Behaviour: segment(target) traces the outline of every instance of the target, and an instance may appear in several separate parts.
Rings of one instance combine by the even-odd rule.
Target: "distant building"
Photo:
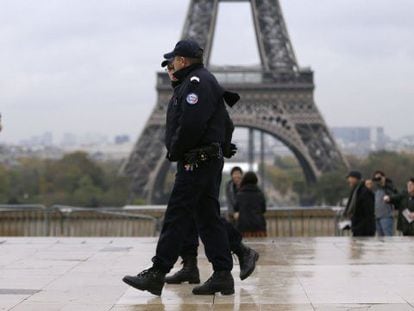
[[[347,153],[358,155],[365,155],[373,151],[383,150],[386,148],[387,138],[383,127],[332,127],[331,131],[336,141],[343,151]]]
[[[87,146],[85,147],[92,146],[100,146],[109,144],[109,141],[108,136],[98,133],[86,133],[79,138],[79,142],[81,146]]]
[[[78,141],[77,136],[71,133],[64,133],[61,143],[62,147],[76,146],[78,143]]]
[[[48,147],[53,146],[54,143],[53,138],[53,134],[50,132],[45,132],[44,134],[36,136],[33,136],[28,139],[20,141],[20,145],[27,147]]]
[[[118,145],[128,143],[130,142],[130,136],[128,135],[116,135],[114,141],[116,145]]]

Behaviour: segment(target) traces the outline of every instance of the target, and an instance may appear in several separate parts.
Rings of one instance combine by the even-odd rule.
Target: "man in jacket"
[[[397,226],[397,230],[401,231],[404,236],[414,236],[414,178],[410,178],[407,183],[407,190],[402,192],[401,194],[387,195],[384,197],[384,201],[388,203],[395,204],[398,208],[399,213],[398,217]]]
[[[220,219],[220,208],[218,198],[223,165],[223,152],[221,145],[225,143],[227,113],[223,99],[224,92],[213,75],[204,67],[202,61],[203,51],[195,41],[183,40],[177,43],[173,51],[164,55],[165,59],[173,58],[174,76],[180,83],[175,89],[167,110],[165,143],[167,150],[167,158],[173,162],[177,162],[177,172],[172,192],[168,204],[152,267],[143,271],[136,276],[125,276],[123,281],[139,290],[146,290],[156,295],[161,295],[166,275],[177,260],[186,235],[195,220],[199,234],[203,242],[208,260],[212,263],[214,273],[204,284],[193,289],[193,295],[211,295],[219,292],[225,295],[234,294],[234,282],[231,272],[233,266],[227,234],[224,225]]]
[[[236,203],[236,196],[238,191],[240,187],[241,181],[243,176],[243,172],[241,168],[237,166],[236,166],[231,169],[231,170],[230,174],[231,178],[229,182],[226,185],[226,189],[225,195],[226,193],[227,213],[227,217],[229,222],[235,225],[234,212],[235,214],[234,207]]]
[[[351,189],[351,191],[346,208],[343,215],[351,220],[351,229],[353,233],[353,236],[375,236],[375,201],[374,194],[370,190],[366,188],[365,183],[362,179],[361,173],[357,171],[351,171],[347,176],[347,181]]]
[[[378,236],[392,236],[394,229],[394,224],[393,213],[394,209],[393,205],[384,201],[384,196],[392,196],[398,193],[394,186],[392,181],[386,177],[384,172],[378,170],[373,173],[373,180],[375,183],[374,189],[375,199],[375,209],[376,225],[376,229]]]

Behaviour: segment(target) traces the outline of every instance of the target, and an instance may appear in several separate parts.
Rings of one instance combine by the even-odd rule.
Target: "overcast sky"
[[[3,115],[4,131],[0,136],[0,141],[15,142],[46,131],[52,131],[57,141],[64,132],[80,134],[90,132],[102,133],[111,136],[124,133],[137,137],[155,104],[155,72],[159,69],[161,54],[172,49],[181,32],[189,0],[0,0],[0,111]],[[394,137],[414,134],[413,118],[414,110],[414,0],[281,0],[282,6],[292,42],[300,65],[304,67],[310,66],[315,72],[316,101],[329,126],[384,126],[388,134]],[[256,44],[248,4],[225,3],[220,5],[221,10],[218,19],[212,57],[212,64],[253,64],[258,61]]]

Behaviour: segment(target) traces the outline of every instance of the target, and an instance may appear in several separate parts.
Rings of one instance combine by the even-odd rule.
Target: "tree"
[[[9,186],[9,178],[8,173],[6,169],[3,165],[0,165],[0,204],[4,204],[8,202]]]
[[[343,198],[347,197],[349,190],[345,182],[346,170],[339,170],[332,172],[326,173],[322,175],[314,186],[314,193],[317,204],[322,205],[332,205],[334,206],[339,205]]]
[[[359,167],[365,178],[371,178],[373,173],[377,170],[383,170],[387,176],[393,180],[398,187],[405,187],[406,182],[410,177],[414,176],[414,154],[401,153],[386,151],[380,151],[378,152],[372,153],[365,159],[361,160]]]
[[[120,163],[116,162],[104,162],[100,163],[92,161],[85,152],[77,152],[66,155],[60,160],[44,160],[33,158],[20,159],[19,165],[7,168],[0,166],[0,200],[4,203],[37,203],[49,206],[55,204],[87,206],[123,206],[128,198],[129,184],[129,179],[117,175]]]
[[[71,201],[73,205],[91,207],[97,207],[101,205],[102,195],[103,195],[103,191],[93,183],[92,178],[88,175],[84,175],[79,179],[77,187],[73,194]]]

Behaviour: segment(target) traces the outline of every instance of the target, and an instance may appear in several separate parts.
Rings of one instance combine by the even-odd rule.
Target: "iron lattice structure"
[[[287,30],[280,5],[279,0],[247,0],[251,6],[261,64],[261,68],[256,69],[243,67],[218,67],[214,68],[210,66],[210,57],[219,3],[226,0],[191,0],[181,38],[190,38],[196,40],[205,50],[205,63],[224,87],[241,94],[241,101],[229,112],[236,126],[256,129],[268,133],[281,141],[293,152],[303,169],[306,180],[310,183],[315,181],[323,173],[331,171],[346,164],[345,160],[332,137],[314,101],[314,91],[313,72],[309,69],[303,69],[299,67]],[[128,160],[123,167],[123,172],[132,178],[132,196],[143,198],[149,203],[164,203],[163,184],[170,165],[165,159],[166,152],[163,143],[165,127],[165,117],[167,105],[172,92],[167,73],[157,73],[157,103]]]

